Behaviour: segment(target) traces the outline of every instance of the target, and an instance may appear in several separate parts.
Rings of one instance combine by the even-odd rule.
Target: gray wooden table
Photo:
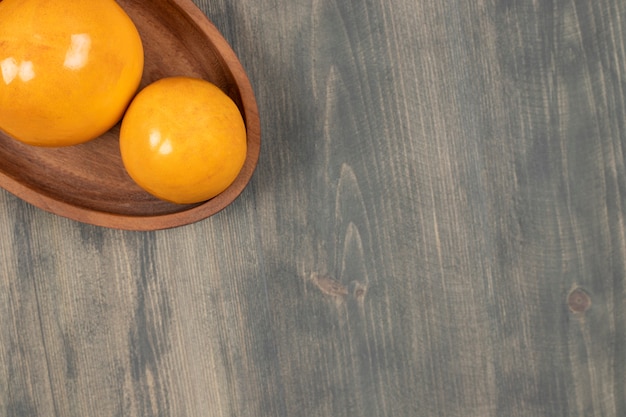
[[[0,196],[0,416],[52,416],[329,416],[622,417],[626,415],[626,2],[620,0],[488,1],[382,0],[360,1],[196,0],[238,53],[255,89],[262,121],[263,141],[260,162],[252,182],[235,203],[217,215],[193,225],[157,232],[126,232],[81,224],[37,209],[2,190]]]

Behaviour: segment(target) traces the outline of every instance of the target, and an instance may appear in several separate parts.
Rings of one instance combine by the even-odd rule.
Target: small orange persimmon
[[[241,114],[234,101],[215,85],[205,80],[187,77],[167,77],[152,83],[138,93],[131,103],[123,119],[120,134],[120,150],[124,166],[132,179],[141,187],[158,198],[180,204],[198,203],[215,197],[233,183],[243,166],[247,150],[246,128]]]

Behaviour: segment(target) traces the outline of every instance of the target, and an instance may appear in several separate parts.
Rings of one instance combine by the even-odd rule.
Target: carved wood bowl
[[[39,208],[80,222],[111,228],[131,230],[155,230],[181,226],[204,219],[222,210],[239,196],[253,175],[260,151],[260,124],[256,102],[250,82],[239,60],[227,42],[199,8],[190,0],[117,0],[137,25],[143,42],[145,55],[145,67],[140,89],[162,77],[180,75],[202,78],[215,83],[235,101],[243,115],[247,130],[248,150],[244,167],[235,181],[228,189],[212,199],[195,205],[179,205],[159,200],[139,188],[126,173],[122,163],[118,144],[120,123],[98,138],[84,144],[60,148],[40,148],[22,144],[0,132],[0,186],[15,195]]]

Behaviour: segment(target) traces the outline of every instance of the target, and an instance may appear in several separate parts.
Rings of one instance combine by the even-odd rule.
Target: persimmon
[[[0,7],[0,129],[10,136],[27,144],[41,146],[66,146],[85,142],[101,135],[117,123],[137,90],[143,73],[144,57],[142,41],[136,26],[124,10],[113,0],[2,0]]]
[[[120,150],[123,164],[131,178],[142,188],[158,198],[178,204],[188,204],[201,202],[217,196],[232,184],[243,167],[247,150],[247,139],[245,123],[239,109],[233,100],[213,83],[202,79],[186,77],[167,77],[154,82],[138,93],[131,103],[122,121],[120,136]]]

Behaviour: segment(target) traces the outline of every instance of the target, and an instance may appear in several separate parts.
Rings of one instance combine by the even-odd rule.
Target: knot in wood
[[[583,313],[589,309],[591,305],[591,299],[589,295],[586,291],[581,288],[576,288],[570,292],[567,299],[567,303],[570,310],[575,313]]]

